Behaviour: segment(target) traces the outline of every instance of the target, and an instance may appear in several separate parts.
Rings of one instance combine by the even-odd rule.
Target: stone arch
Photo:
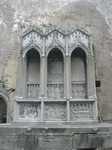
[[[62,98],[64,95],[64,58],[63,54],[60,49],[56,48],[53,48],[49,53],[47,59],[47,84],[48,88],[47,86],[48,91],[47,89],[48,92],[47,93],[49,98],[54,98],[52,99],[59,98],[59,99]]]
[[[89,56],[89,51],[88,46],[87,48],[84,44],[80,43],[75,44],[77,43],[73,44],[71,48],[70,49],[70,56],[71,56],[73,51],[78,48],[82,49],[84,52],[87,58],[88,54]]]
[[[47,49],[47,50],[46,54],[48,58],[49,53],[54,49],[56,49],[60,50],[63,55],[64,58],[65,56],[65,50],[60,44],[56,44],[54,45],[50,45]]]
[[[0,123],[7,123],[8,118],[7,120],[7,115],[8,107],[7,109],[8,105],[7,104],[8,100],[7,96],[6,96],[2,93],[0,93]]]
[[[26,73],[27,85],[27,96],[30,97],[37,97],[39,96],[40,82],[40,54],[37,50],[33,48],[34,49],[29,50],[26,55],[26,67],[27,75]]]
[[[25,57],[29,51],[32,51],[30,50],[35,49],[39,54],[41,57],[41,51],[39,47],[35,45],[31,46],[33,45],[30,46],[23,51],[23,55],[22,55],[24,59]]]
[[[72,51],[71,56],[71,73],[72,89],[72,97],[75,98],[86,98],[87,96],[87,60],[86,56],[87,57],[85,52],[82,48],[78,47],[73,50],[75,51]]]

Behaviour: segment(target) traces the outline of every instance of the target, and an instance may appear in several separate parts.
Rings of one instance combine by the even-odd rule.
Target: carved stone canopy
[[[40,54],[40,56],[43,56],[48,55],[49,51],[53,49],[53,48],[57,48],[61,50],[64,56],[67,55],[71,55],[72,51],[76,48],[79,47],[83,49],[87,55],[93,55],[92,47],[91,44],[90,35],[89,35],[85,32],[79,29],[75,29],[75,30],[68,33],[68,31],[66,34],[66,31],[61,31],[57,29],[54,29],[48,32],[44,32],[37,31],[33,29],[25,33],[22,37],[22,42],[23,58],[27,52],[28,51],[33,48],[35,48]]]

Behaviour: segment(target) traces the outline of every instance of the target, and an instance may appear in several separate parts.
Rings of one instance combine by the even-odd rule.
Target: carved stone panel
[[[73,31],[68,32],[64,31],[60,31],[56,29],[53,29],[48,32],[44,32],[44,33],[40,31],[36,32],[38,31],[31,31],[28,33],[27,33],[23,36],[22,45],[23,49],[27,48],[25,47],[30,47],[32,44],[33,46],[36,45],[41,50],[42,50],[43,44],[44,44],[46,49],[46,53],[48,53],[49,49],[53,48],[54,45],[54,47],[58,46],[62,47],[62,49],[66,51],[65,49],[66,45],[66,37],[68,40],[67,39],[68,46],[71,50],[73,46],[76,45],[80,45],[80,44],[85,46],[85,47],[89,48],[89,35],[82,31],[77,29]],[[43,40],[44,38],[45,40]],[[44,41],[44,43],[43,42]]]
[[[93,119],[93,113],[94,115],[93,111],[94,103],[93,102],[89,102],[88,100],[88,102],[84,101],[82,102],[71,102],[70,107],[70,111],[71,121],[83,121],[87,119],[87,120],[92,119]]]
[[[39,150],[63,150],[61,149],[67,150],[72,149],[72,140],[70,136],[65,136],[61,135],[61,134],[57,136],[55,134],[54,136],[52,132],[51,135],[48,135],[46,134],[42,137],[43,136],[39,137]]]
[[[40,103],[28,102],[21,102],[23,103],[19,103],[19,118],[22,119],[32,121],[39,121],[40,119],[40,115],[41,117],[40,112]]]
[[[99,143],[99,139],[96,133],[88,133],[76,134],[76,132],[73,136],[73,149],[84,150],[96,150],[97,146],[98,148]],[[100,141],[101,143],[101,140]]]
[[[54,100],[59,99],[57,100],[62,99],[63,99],[64,95],[64,84],[62,83],[48,83],[47,86],[47,95],[49,99],[53,99]]]
[[[82,83],[78,82],[80,83],[76,82],[72,82],[72,98],[76,98],[74,99],[79,98],[84,98],[82,99],[86,98],[86,83]]]
[[[47,102],[46,104],[45,102],[44,115],[44,120],[47,121],[66,121],[66,104],[63,102]]]
[[[40,84],[35,82],[34,83],[32,82],[28,82],[27,85],[27,97],[31,98],[35,98],[39,97],[40,91]]]

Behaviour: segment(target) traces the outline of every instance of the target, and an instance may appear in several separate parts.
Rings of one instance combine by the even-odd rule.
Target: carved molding
[[[62,51],[64,55],[70,55],[74,48],[79,47],[83,48],[86,52],[86,54],[94,55],[91,49],[92,46],[89,44],[91,43],[90,39],[90,35],[86,33],[85,32],[78,29],[73,30],[75,31],[68,32],[57,29],[52,29],[54,30],[46,31],[42,32],[42,31],[31,30],[25,33],[24,34],[22,38],[22,42],[23,56],[25,55],[25,50],[27,49],[31,49],[31,47],[38,47],[38,48],[40,51],[40,55],[44,56],[44,55],[49,53],[50,50],[57,47],[58,48]],[[44,44],[44,47],[43,46]],[[43,50],[44,49],[44,52]]]

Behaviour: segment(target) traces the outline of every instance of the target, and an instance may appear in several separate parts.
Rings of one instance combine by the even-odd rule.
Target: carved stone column
[[[47,56],[45,56],[44,67],[44,95],[46,99],[47,96]]]
[[[65,70],[64,75],[65,73],[65,96],[67,100],[70,99],[71,95],[71,58],[68,46],[68,43],[69,39],[66,35],[65,41],[66,51],[65,62],[64,60],[65,65],[64,70]]]
[[[46,84],[45,86],[46,80],[45,82],[46,78],[45,80],[46,76],[45,78],[46,72],[46,58],[47,57],[43,56],[41,58],[40,73],[40,97],[45,97],[45,88]]]
[[[66,56],[65,59],[65,83],[66,89],[65,87],[66,91],[66,97],[68,100],[71,96],[71,60],[70,56]]]
[[[46,65],[47,67],[46,58],[45,56],[42,56],[41,59],[40,73],[40,90],[41,104],[41,121],[43,121],[44,117],[43,119],[44,115],[44,100],[46,96],[46,89],[47,83],[46,79],[47,73],[46,68],[47,70]]]
[[[44,119],[44,102],[42,98],[41,103],[41,121],[45,120]]]
[[[46,78],[47,74],[47,70],[46,72],[47,66],[47,59],[45,55],[45,37],[43,37],[42,44],[42,48],[41,59],[40,72],[40,97],[46,97],[46,89],[45,91],[47,84]]]
[[[71,101],[67,100],[67,120],[69,123],[70,119],[70,102]]]

